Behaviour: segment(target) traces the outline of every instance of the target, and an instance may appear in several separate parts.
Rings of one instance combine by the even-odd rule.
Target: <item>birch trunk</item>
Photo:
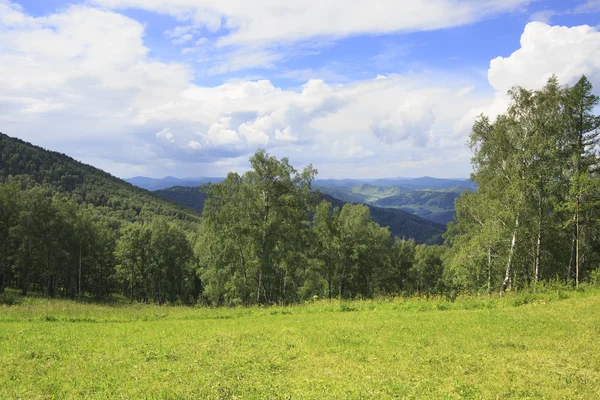
[[[513,233],[509,254],[508,256],[507,265],[505,273],[505,278],[501,287],[500,292],[504,292],[509,284],[512,291],[512,278],[511,280],[512,272],[512,264],[514,252],[516,245],[517,239],[517,235],[519,224],[519,217],[517,216],[515,220],[515,227]]]
[[[492,261],[492,251],[491,247],[489,248],[488,249],[488,280],[487,284],[488,288],[488,294],[491,294],[492,290],[492,265],[491,267]]]

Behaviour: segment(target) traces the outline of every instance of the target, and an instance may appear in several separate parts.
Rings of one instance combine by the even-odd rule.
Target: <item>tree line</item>
[[[365,205],[345,204],[342,208],[333,206],[310,189],[316,171],[309,167],[298,174],[286,159],[279,160],[260,149],[251,159],[252,170],[242,176],[232,173],[221,183],[209,186],[203,217],[196,230],[190,231],[161,216],[121,224],[115,228],[107,217],[90,205],[43,185],[32,185],[24,179],[12,179],[0,185],[0,292],[9,287],[19,289],[23,295],[32,294],[78,298],[85,296],[101,299],[116,293],[140,302],[228,305],[291,303],[316,298],[365,298],[380,294],[417,291],[441,293],[443,246],[418,245],[412,240],[391,239],[389,230],[372,221],[369,208]]]
[[[600,176],[598,151],[600,120],[594,113],[600,99],[593,94],[591,84],[584,75],[573,87],[561,87],[554,75],[541,90],[530,90],[518,86],[509,91],[511,101],[508,109],[492,122],[487,116],[480,116],[475,122],[469,144],[473,152],[472,162],[474,170],[472,177],[478,188],[475,193],[464,193],[456,204],[457,216],[454,223],[449,224],[446,240],[450,250],[447,264],[448,274],[456,285],[463,290],[503,290],[534,285],[545,280],[556,279],[578,285],[600,266]]]
[[[464,192],[456,202],[456,219],[448,225],[444,246],[417,245],[415,241],[392,237],[389,229],[373,222],[367,205],[349,203],[337,208],[311,189],[317,171],[310,165],[298,172],[286,158],[279,159],[260,149],[250,159],[251,170],[243,174],[230,173],[224,181],[203,188],[206,195],[202,217],[190,225],[190,219],[179,220],[151,212],[139,213],[133,218],[119,220],[78,196],[49,186],[9,177],[0,187],[0,292],[7,286],[48,296],[104,298],[115,293],[140,302],[230,305],[293,303],[316,298],[365,298],[393,294],[453,294],[459,292],[481,293],[523,288],[554,279],[576,286],[590,278],[600,265],[600,186],[598,148],[600,118],[593,114],[599,100],[585,76],[573,87],[562,87],[553,76],[543,89],[532,91],[517,86],[509,92],[511,102],[506,112],[493,120],[482,115],[476,120],[469,142],[477,192]]]

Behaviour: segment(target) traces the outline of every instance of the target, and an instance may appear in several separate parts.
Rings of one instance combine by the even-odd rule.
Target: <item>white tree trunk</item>
[[[516,246],[517,240],[517,235],[519,224],[519,217],[517,216],[515,220],[515,227],[513,233],[510,249],[508,257],[506,270],[505,273],[505,278],[501,287],[501,293],[505,291],[508,285],[510,285],[512,291],[512,278],[511,280],[512,272],[512,264],[514,252]]]

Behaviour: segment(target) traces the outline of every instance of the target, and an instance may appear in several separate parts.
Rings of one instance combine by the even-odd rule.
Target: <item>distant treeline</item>
[[[317,172],[310,166],[297,172],[286,158],[278,159],[259,149],[250,159],[251,169],[243,175],[230,173],[224,181],[207,186],[202,218],[141,190],[128,191],[131,186],[107,176],[76,177],[77,165],[68,160],[70,177],[64,180],[49,158],[29,157],[52,171],[36,173],[42,180],[9,163],[18,163],[22,156],[13,156],[3,147],[2,167],[4,183],[0,184],[0,291],[9,286],[18,288],[25,294],[32,291],[49,296],[91,296],[101,298],[117,293],[142,302],[231,305],[293,303],[315,298],[364,298],[390,294],[479,292],[524,288],[545,280],[558,280],[575,286],[596,274],[600,265],[600,186],[598,150],[600,119],[592,113],[599,102],[585,76],[574,87],[561,87],[553,77],[542,90],[532,91],[517,87],[510,91],[511,105],[494,122],[483,116],[476,120],[470,140],[477,192],[466,192],[456,201],[457,220],[449,225],[443,246],[418,245],[412,240],[397,239],[372,220],[369,207],[350,203],[337,208],[311,190]],[[122,194],[99,193],[93,182]]]

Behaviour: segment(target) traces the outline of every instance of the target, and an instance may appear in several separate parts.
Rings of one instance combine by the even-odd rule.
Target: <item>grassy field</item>
[[[600,397],[600,290],[509,295],[502,298],[460,298],[455,301],[398,298],[378,301],[360,301],[345,303],[321,301],[300,306],[286,307],[216,309],[133,305],[92,305],[60,300],[26,299],[19,305],[0,305],[0,398],[154,398],[158,399],[209,398],[523,398],[592,399]]]

